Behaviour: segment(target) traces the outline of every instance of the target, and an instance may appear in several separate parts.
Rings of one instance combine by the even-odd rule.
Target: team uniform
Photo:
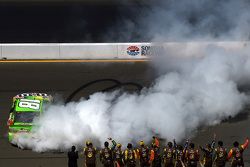
[[[186,153],[185,158],[186,156],[187,167],[197,167],[197,166],[199,159],[199,151],[194,149],[190,149],[186,151]]]
[[[214,139],[211,144],[207,144],[206,148],[204,148],[200,146],[200,148],[203,153],[203,162],[200,163],[202,163],[204,167],[212,167],[213,165],[214,148],[215,146],[215,136]]]
[[[175,149],[174,154],[174,158],[175,162],[174,160],[174,166],[177,167],[183,167],[184,165],[184,157],[185,159],[184,155],[184,151],[179,149]]]
[[[127,167],[134,167],[136,166],[136,162],[137,156],[136,151],[134,149],[130,148],[131,149],[126,149],[124,153],[124,157],[125,163]]]
[[[148,167],[150,166],[149,159],[150,161],[149,148],[147,146],[143,146],[137,149],[138,157],[140,161],[140,166],[143,167]]]
[[[113,157],[111,148],[107,147],[103,148],[100,152],[100,158],[101,162],[104,166],[105,167],[112,167],[114,166],[113,161]]]
[[[244,167],[243,154],[244,150],[248,147],[249,142],[248,138],[243,145],[236,147],[232,148],[229,153],[228,155],[228,159],[230,159],[232,157],[231,167]]]
[[[118,148],[114,149],[113,153],[114,157],[115,167],[123,167],[124,165],[124,152],[120,149],[122,148]]]
[[[163,152],[163,162],[165,167],[174,167],[174,150],[175,149],[171,148],[168,147],[164,149]]]
[[[97,154],[96,148],[92,147],[88,147],[84,148],[85,163],[86,167],[95,167],[96,165],[96,152]]]
[[[161,161],[162,163],[161,158],[160,148],[156,146],[155,146],[151,149],[150,154],[150,161],[152,165],[152,167],[161,167]]]
[[[215,148],[215,156],[214,160],[216,167],[225,167],[227,159],[227,152],[225,148],[223,147],[219,147]]]

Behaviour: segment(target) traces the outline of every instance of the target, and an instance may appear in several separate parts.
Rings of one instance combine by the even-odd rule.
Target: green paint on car
[[[7,123],[8,127],[8,138],[9,142],[14,143],[12,142],[20,136],[20,135],[28,137],[30,133],[35,126],[33,123],[34,119],[40,116],[43,112],[46,106],[51,103],[52,99],[52,97],[51,96],[44,93],[22,93],[24,94],[15,95],[17,96],[13,97],[13,102],[8,121]]]

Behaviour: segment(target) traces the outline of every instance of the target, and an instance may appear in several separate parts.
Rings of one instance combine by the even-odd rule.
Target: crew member
[[[243,154],[244,150],[248,147],[249,141],[249,139],[247,138],[244,144],[240,146],[239,145],[239,144],[236,140],[233,144],[233,148],[230,151],[228,155],[228,159],[232,158],[231,167],[244,167]]]
[[[187,167],[197,167],[197,166],[199,159],[199,151],[195,149],[195,145],[194,143],[190,143],[189,145],[189,149],[186,150],[185,157],[187,163]]]
[[[124,156],[125,163],[127,167],[134,167],[136,166],[136,162],[137,156],[136,152],[133,148],[133,145],[130,143],[128,143],[127,148],[125,151]]]
[[[109,148],[109,144],[106,140],[104,143],[104,147],[105,148],[101,149],[100,154],[100,160],[104,167],[112,167],[114,166],[113,161],[113,156],[111,148]]]
[[[111,149],[112,150],[114,150],[115,149],[117,144],[115,140],[114,140],[110,137],[109,136],[108,140],[111,141],[112,144]]]
[[[149,161],[150,157],[149,152],[149,148],[145,145],[144,141],[140,141],[139,144],[140,146],[137,150],[138,157],[140,162],[140,166],[143,167],[149,167],[150,165]]]
[[[96,165],[96,154],[97,152],[95,147],[94,149],[92,142],[88,141],[86,142],[86,146],[83,151],[83,152],[85,159],[85,166],[88,167],[95,167]]]
[[[203,160],[202,165],[205,167],[212,167],[213,163],[213,159],[212,161],[213,155],[213,149],[211,145],[212,144],[206,144],[206,148],[200,146],[200,148],[203,153]]]
[[[115,167],[124,167],[124,153],[121,148],[122,146],[119,142],[116,146],[115,150],[114,148],[114,154],[113,152],[114,157]]]
[[[78,151],[76,151],[76,147],[74,146],[72,146],[71,151],[68,152],[68,167],[77,167],[78,166],[77,162],[78,156]]]
[[[216,167],[225,167],[227,159],[227,152],[225,148],[223,147],[223,143],[222,141],[218,141],[218,146],[219,147],[215,148],[215,156],[214,160]]]
[[[189,165],[187,165],[187,160],[186,155],[189,145],[189,139],[186,139],[186,141],[184,145],[183,155],[184,157],[184,161],[183,159],[184,166],[183,164],[184,167]]]
[[[174,151],[174,155],[175,163],[174,161],[175,165],[173,166],[178,167],[183,167],[184,165],[184,157],[185,159],[184,154],[184,150],[182,145],[178,145]]]
[[[160,145],[159,140],[156,136],[153,136],[152,139],[152,145],[154,145],[158,147],[159,149]]]
[[[163,162],[165,167],[174,167],[174,150],[172,142],[168,142],[168,146],[163,150]]]
[[[161,156],[160,149],[156,144],[154,145],[153,143],[152,148],[150,151],[150,164],[152,164],[152,167],[161,167]]]

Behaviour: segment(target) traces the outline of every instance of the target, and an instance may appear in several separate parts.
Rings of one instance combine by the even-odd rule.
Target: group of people
[[[204,147],[199,146],[199,150],[195,148],[195,144],[187,140],[184,145],[180,145],[176,144],[175,140],[172,142],[168,142],[166,146],[161,149],[159,139],[153,136],[153,138],[150,148],[142,141],[139,142],[139,147],[134,149],[132,143],[128,143],[125,150],[122,149],[122,145],[109,138],[112,144],[110,148],[110,142],[106,141],[103,148],[99,151],[94,147],[91,141],[86,141],[86,146],[83,150],[83,154],[85,159],[85,167],[96,167],[96,161],[98,152],[101,164],[105,167],[136,167],[138,161],[140,166],[141,167],[161,167],[162,165],[165,167],[196,167],[199,165],[202,167],[211,167],[214,165],[217,167],[225,167],[227,161],[231,161],[231,167],[244,167],[243,154],[244,150],[248,147],[249,139],[247,138],[245,142],[241,146],[236,140],[233,144],[233,148],[228,151],[224,147],[222,141],[218,141],[218,145],[216,147],[215,139]],[[72,145],[72,151],[68,153],[69,161],[69,167],[77,167],[77,162],[78,154],[75,150],[76,148]]]

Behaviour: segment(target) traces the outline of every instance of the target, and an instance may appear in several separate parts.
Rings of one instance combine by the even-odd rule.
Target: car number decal
[[[40,108],[40,101],[38,100],[22,99],[20,99],[20,101],[18,105],[20,107],[24,108],[28,108],[32,109],[37,110]]]

